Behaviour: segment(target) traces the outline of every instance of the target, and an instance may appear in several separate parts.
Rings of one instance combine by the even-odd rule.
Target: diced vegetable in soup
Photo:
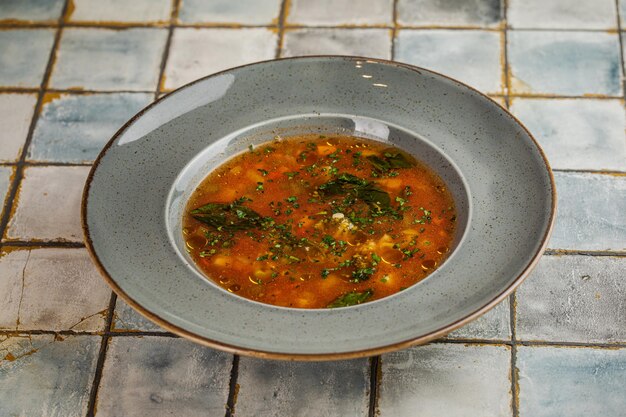
[[[183,233],[188,251],[200,269],[227,291],[252,300],[279,306],[302,308],[331,308],[355,305],[389,296],[415,284],[437,269],[449,252],[455,228],[455,207],[450,193],[440,178],[431,170],[403,151],[381,143],[357,137],[307,135],[279,140],[256,147],[228,161],[210,174],[192,194],[183,219]]]

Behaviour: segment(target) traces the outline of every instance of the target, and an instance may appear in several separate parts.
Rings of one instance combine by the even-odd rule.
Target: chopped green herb
[[[326,308],[333,308],[346,307],[360,304],[366,302],[374,293],[372,289],[369,289],[363,292],[350,292],[339,297],[329,304]]]

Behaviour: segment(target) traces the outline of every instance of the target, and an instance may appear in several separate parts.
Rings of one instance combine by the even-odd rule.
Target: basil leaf
[[[237,201],[232,203],[209,203],[195,209],[190,212],[193,218],[205,224],[222,230],[229,231],[244,230],[257,227],[262,219],[260,215],[253,210],[240,204]]]
[[[339,297],[329,304],[326,308],[331,308],[346,307],[355,305],[360,304],[366,302],[373,294],[373,289],[369,289],[363,292],[350,292],[343,295]]]

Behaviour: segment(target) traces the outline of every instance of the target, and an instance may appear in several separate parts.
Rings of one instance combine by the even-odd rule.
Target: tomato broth
[[[272,141],[255,147],[227,161],[208,175],[192,194],[185,210],[183,221],[183,235],[189,253],[200,270],[227,291],[252,300],[279,306],[299,308],[345,307],[382,298],[403,290],[420,281],[439,267],[449,252],[455,232],[456,214],[453,199],[444,182],[429,168],[402,150],[373,140],[339,135],[304,135]]]

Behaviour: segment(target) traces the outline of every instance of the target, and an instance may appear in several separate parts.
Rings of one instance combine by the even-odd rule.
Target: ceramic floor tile
[[[6,234],[9,239],[57,241],[82,241],[83,237],[80,221],[80,209],[83,187],[89,171],[90,167],[69,167],[53,166],[51,167],[29,167],[25,170],[17,202],[17,207],[9,223]]]
[[[501,34],[497,32],[458,30],[400,30],[396,40],[395,56],[396,60],[419,66],[439,72],[464,82],[486,93],[501,93],[503,88],[502,80],[503,76],[501,61]]]
[[[623,383],[626,379],[626,349],[611,350],[588,348],[526,347],[520,346],[517,353],[517,366],[519,370],[519,403],[520,417],[586,417],[591,416],[622,417],[626,408],[626,397]]]
[[[315,1],[301,0],[291,0],[288,11],[287,20],[288,24],[299,25],[317,25],[324,26],[347,25],[392,25],[393,4],[393,0],[319,0]]]
[[[47,93],[46,102],[38,119],[32,142],[29,148],[28,159],[38,161],[67,162],[77,163],[93,161],[107,142],[121,126],[141,109],[153,101],[153,94],[136,93],[72,95],[64,94],[53,94]]]
[[[403,416],[437,417],[441,416],[454,417],[466,416],[499,417],[511,415],[510,372],[510,348],[503,346],[448,344],[438,343],[404,350],[382,356],[382,377],[378,404],[380,417]]]
[[[545,152],[553,169],[592,170],[615,170],[626,171],[626,146],[624,142],[624,132],[626,121],[622,100],[588,99],[519,99],[511,99],[511,110],[533,134]]]
[[[552,94],[581,96],[586,95],[599,95],[620,96],[622,92],[620,73],[619,41],[616,34],[599,32],[543,31],[510,31],[508,37],[508,54],[510,74],[511,91],[515,94],[548,95]]]
[[[285,32],[282,56],[317,55],[329,54],[336,55],[349,55],[370,57],[386,59],[391,59],[391,34],[389,29],[304,29],[302,30],[290,30]]]
[[[120,416],[135,417],[184,416],[223,416],[227,400],[232,362],[232,355],[209,349],[180,338],[162,337],[113,337],[109,344],[98,396],[97,417]]]
[[[0,22],[12,22],[16,21],[37,22],[54,22],[60,17],[65,1],[63,0],[4,0],[0,2]]]
[[[72,0],[73,9],[69,19],[72,22],[100,22],[107,23],[112,22],[135,23],[139,22],[144,23],[169,23],[172,4],[172,0],[135,0],[131,1],[123,0]]]
[[[95,267],[84,249],[67,249],[48,248],[31,250],[25,249],[11,250],[0,259],[0,270],[3,276],[1,286],[7,290],[0,319],[0,328],[13,329],[24,330],[48,330],[101,331],[104,326],[111,292]]]
[[[0,329],[16,329],[19,315],[20,299],[22,294],[24,266],[29,255],[30,251],[26,250],[21,250],[9,251],[5,248],[0,254]]]
[[[165,332],[166,330],[160,327],[144,317],[133,309],[118,296],[116,303],[112,325],[112,331],[160,331]]]
[[[504,301],[498,304],[491,310],[482,316],[466,325],[454,331],[446,337],[450,339],[475,339],[498,340],[510,340],[511,335],[510,316],[510,305],[508,296]]]
[[[517,337],[521,340],[560,341],[588,343],[600,342],[601,343],[626,342],[626,258],[612,257],[596,257],[570,255],[566,256],[543,256],[536,269],[517,291]]]
[[[0,87],[39,87],[43,79],[44,73],[50,56],[50,52],[54,41],[55,29],[20,29],[18,30],[4,30],[0,31],[0,74]]]
[[[164,88],[168,90],[174,89],[197,79],[222,70],[249,63],[274,58],[277,44],[277,35],[268,29],[264,28],[232,29],[209,29],[179,28],[174,31],[171,47],[165,72]]]
[[[27,136],[37,99],[36,94],[0,94],[0,124],[2,128],[0,131],[0,162],[12,162],[18,159]]]
[[[617,28],[617,20],[615,4],[614,0],[573,1],[567,0],[509,0],[507,17],[509,25],[514,28],[574,29],[592,29],[605,30]]]
[[[14,169],[11,167],[6,167],[2,166],[0,169],[0,202],[2,205],[3,208],[9,190]],[[0,216],[2,213],[3,209],[0,207]]]
[[[56,337],[52,335],[32,335],[20,337],[12,337],[0,342],[0,384],[1,412],[3,416],[14,416],[77,417],[86,415],[92,381],[101,341],[99,336],[68,336]]]
[[[333,416],[342,417],[363,416],[367,415],[369,400],[368,390],[370,385],[369,370],[369,361],[365,359],[331,362],[304,362],[270,361],[242,357],[239,364],[239,390],[235,407],[235,416],[278,417],[286,416],[295,417],[305,416],[328,417]]]
[[[622,214],[626,212],[626,176],[591,174],[565,173],[555,172],[555,177],[558,200],[556,222],[548,247],[554,249],[589,250],[626,250],[626,217]]]
[[[626,0],[618,0],[619,6],[619,12],[621,28],[624,29],[626,28]]]
[[[113,90],[153,90],[157,87],[158,76],[168,29],[144,28],[122,29],[118,30],[102,29],[67,28],[63,32],[50,84],[52,88],[67,89]]]
[[[425,0],[398,0],[397,9],[398,16],[397,18],[399,25],[412,26],[431,26],[444,27],[448,26],[457,27],[497,27],[501,21],[502,10],[501,0],[441,0],[437,1]]]
[[[279,16],[282,0],[266,0],[244,1],[216,0],[209,2],[202,0],[184,0],[181,5],[178,17],[180,22],[190,24],[202,23],[231,24],[242,24],[255,25],[276,24]]]

